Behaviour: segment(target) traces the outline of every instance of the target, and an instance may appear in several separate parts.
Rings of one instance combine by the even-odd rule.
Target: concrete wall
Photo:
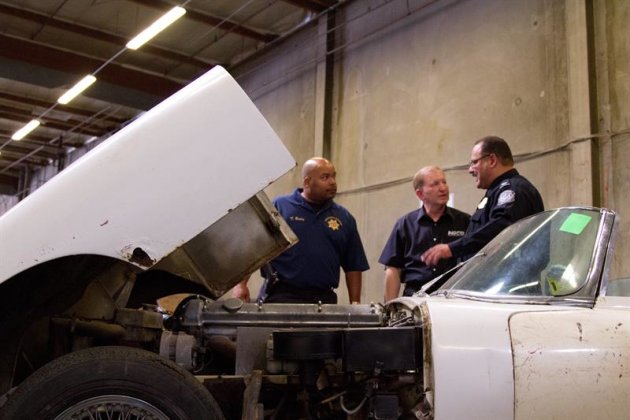
[[[429,2],[406,0],[378,1],[354,0],[336,9],[334,64],[331,85],[321,83],[325,22],[315,22],[284,42],[273,54],[262,54],[234,72],[301,165],[306,158],[328,149],[321,147],[321,136],[330,136],[330,156],[338,170],[339,193],[337,201],[351,210],[358,222],[372,269],[364,277],[363,301],[382,301],[382,267],[376,262],[395,219],[418,206],[408,179],[423,165],[436,164],[445,168],[457,208],[471,213],[484,192],[476,189],[465,168],[473,141],[490,133],[505,137],[517,158],[517,168],[539,188],[548,208],[569,205],[606,205],[624,214],[628,176],[630,97],[628,19],[630,3],[621,1],[586,2],[579,0],[444,0]],[[269,190],[271,196],[289,191],[301,182],[297,170]],[[326,104],[332,115],[331,125],[322,124],[321,99],[326,88],[332,89],[332,101]],[[615,275],[628,275],[619,262],[615,263]],[[621,222],[624,234],[630,230],[630,222]],[[347,301],[345,287],[341,287],[341,301]],[[623,242],[620,248],[622,257],[628,253]]]
[[[628,31],[630,20],[630,2],[619,0],[617,1],[594,2],[594,50],[596,71],[596,86],[597,124],[598,138],[602,205],[614,209],[621,215],[620,225],[622,234],[618,237],[616,257],[613,262],[612,275],[616,277],[630,276],[630,266],[623,262],[630,260],[630,242],[627,237],[630,232],[630,172],[628,163],[630,159],[630,38]]]

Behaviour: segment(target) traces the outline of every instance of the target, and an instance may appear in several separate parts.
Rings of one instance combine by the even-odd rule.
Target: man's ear
[[[422,189],[416,189],[415,192],[416,196],[422,201],[424,201],[423,197],[424,195]]]
[[[492,153],[488,156],[488,158],[490,161],[490,166],[492,167],[496,167],[500,163],[496,154]]]

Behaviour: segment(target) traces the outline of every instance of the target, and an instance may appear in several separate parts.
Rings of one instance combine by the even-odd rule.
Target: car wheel
[[[224,418],[218,405],[206,388],[191,374],[174,363],[147,351],[125,347],[98,347],[75,352],[54,360],[26,379],[9,398],[0,417],[10,419],[161,419],[175,419],[188,420]]]

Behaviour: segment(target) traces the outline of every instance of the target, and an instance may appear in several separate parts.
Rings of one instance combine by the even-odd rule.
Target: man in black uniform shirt
[[[537,189],[513,167],[514,163],[511,151],[505,140],[495,136],[489,136],[476,141],[472,150],[469,168],[469,173],[476,178],[477,188],[486,189],[486,193],[478,205],[467,231],[463,237],[448,244],[436,245],[422,254],[422,259],[428,266],[435,266],[441,259],[455,257],[463,261],[471,257],[504,229],[518,220],[544,210],[543,201]]]
[[[434,267],[429,267],[420,260],[421,253],[438,243],[448,243],[463,236],[467,228],[470,219],[470,215],[446,206],[449,199],[449,189],[443,170],[433,165],[420,169],[413,178],[413,185],[416,196],[423,202],[421,207],[401,217],[396,223],[378,261],[385,265],[385,302],[398,297],[400,290],[401,283],[405,284],[403,295],[410,296],[426,283],[454,266],[455,260],[451,258],[441,261]]]

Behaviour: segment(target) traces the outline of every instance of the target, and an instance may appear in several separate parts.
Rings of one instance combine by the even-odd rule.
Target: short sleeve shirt
[[[378,261],[387,266],[401,268],[401,281],[406,283],[419,282],[423,284],[453,267],[456,263],[455,259],[441,260],[436,267],[429,267],[420,260],[422,253],[436,244],[448,243],[463,236],[468,226],[470,217],[468,214],[452,208],[448,207],[436,223],[424,212],[424,208],[417,209],[403,216],[396,223]]]
[[[335,288],[339,285],[340,267],[346,272],[353,271],[366,271],[369,267],[367,258],[358,231],[355,220],[348,210],[331,200],[320,209],[313,208],[301,195],[302,189],[296,189],[292,194],[279,197],[274,200],[275,206],[297,236],[299,240],[296,244],[274,259],[271,264],[281,280],[297,287],[325,289]]]

